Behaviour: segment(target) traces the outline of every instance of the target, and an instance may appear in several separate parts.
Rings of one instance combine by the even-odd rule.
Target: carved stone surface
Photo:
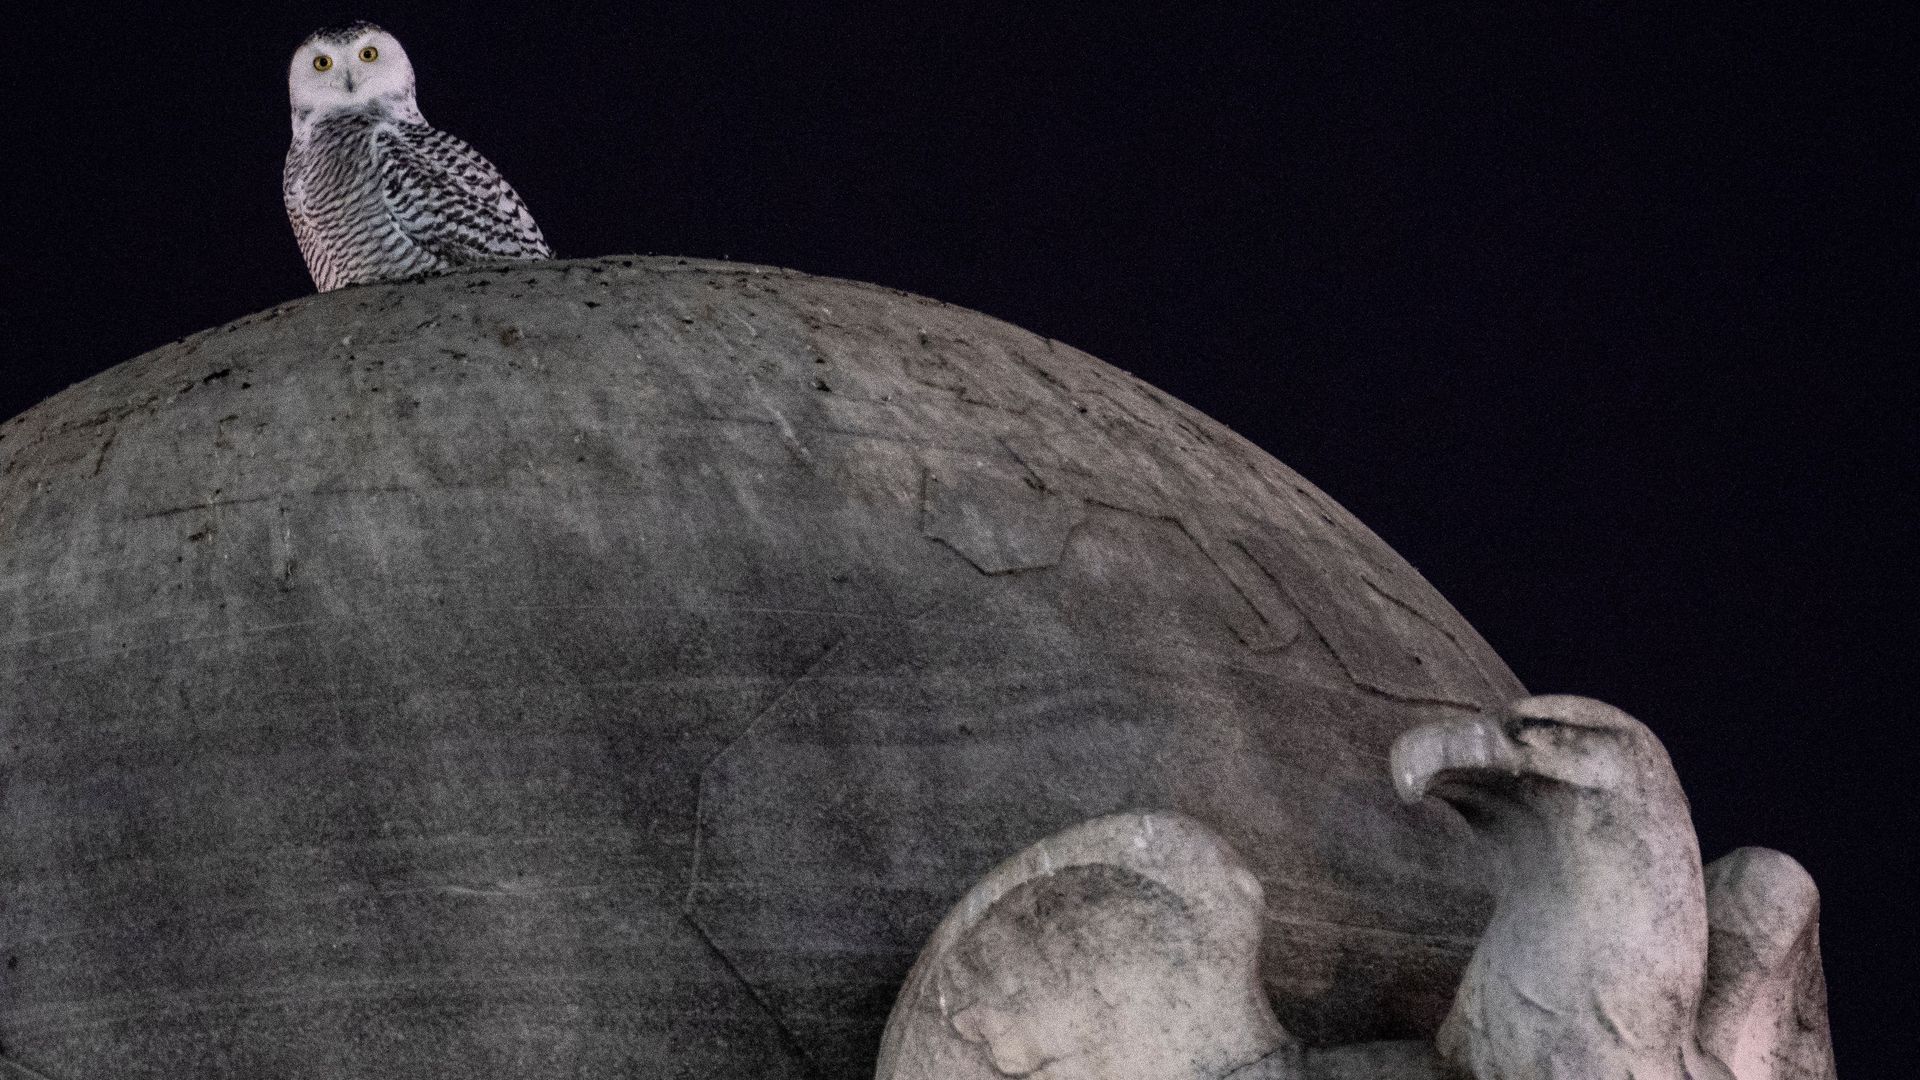
[[[1310,1044],[1418,1036],[1440,1022],[1490,903],[1447,811],[1398,805],[1381,778],[1392,739],[1411,725],[1520,695],[1514,676],[1417,574],[1322,493],[1219,425],[1093,358],[976,313],[884,289],[732,264],[626,259],[489,270],[313,296],[154,351],[79,385],[0,427],[0,785],[0,1054],[56,1080],[534,1076],[866,1076],[894,993],[940,916],[993,864],[1059,828],[1132,807],[1172,808],[1208,824],[1242,854],[1267,895],[1266,982],[1280,1021]]]

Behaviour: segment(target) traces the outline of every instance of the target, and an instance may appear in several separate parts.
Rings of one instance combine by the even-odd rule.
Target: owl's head
[[[292,117],[296,128],[323,115],[344,110],[383,109],[399,119],[419,121],[413,69],[401,44],[389,33],[372,23],[358,22],[348,26],[315,31],[297,48],[289,67],[289,86]]]

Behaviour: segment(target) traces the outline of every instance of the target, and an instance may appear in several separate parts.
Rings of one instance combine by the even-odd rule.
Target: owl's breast
[[[384,197],[381,162],[375,146],[377,118],[356,114],[343,114],[317,123],[304,140],[297,140],[289,151],[282,184],[290,223],[317,287],[323,292],[347,284],[392,278],[432,267],[433,259],[402,231]]]
[[[290,206],[318,220],[366,208],[368,197],[377,200],[379,192],[378,162],[373,147],[373,126],[363,122],[328,122],[317,126],[309,139],[289,152],[285,180]]]

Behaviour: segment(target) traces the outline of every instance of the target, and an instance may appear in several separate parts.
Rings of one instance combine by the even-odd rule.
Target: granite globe
[[[987,869],[1044,835],[1118,809],[1176,809],[1218,830],[1256,867],[1269,901],[1265,979],[1282,1021],[1312,1042],[1421,1036],[1439,1024],[1489,903],[1443,810],[1396,802],[1386,752],[1413,724],[1517,698],[1521,684],[1416,571],[1325,494],[1222,425],[1089,355],[978,313],[890,289],[735,263],[622,258],[497,267],[311,296],[166,346],[84,381],[0,427],[0,940],[0,1054],[47,1077],[469,1080],[472,1076],[866,1077],[900,981],[943,912]]]

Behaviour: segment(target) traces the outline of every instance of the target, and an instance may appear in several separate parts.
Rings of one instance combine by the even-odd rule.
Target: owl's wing
[[[1791,857],[1765,848],[1741,848],[1710,864],[1705,872],[1710,937],[1707,980],[1700,1013],[1699,1040],[1742,1080],[1832,1080],[1835,1071],[1818,934],[1819,894],[1809,874]]]
[[[400,228],[421,247],[454,264],[501,259],[551,259],[553,253],[524,203],[502,175],[485,157],[458,138],[422,123],[383,126],[374,137],[384,201]]]

